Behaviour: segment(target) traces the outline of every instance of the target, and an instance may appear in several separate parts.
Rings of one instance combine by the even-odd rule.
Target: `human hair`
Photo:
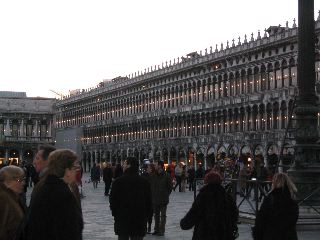
[[[0,182],[5,182],[5,181],[14,179],[19,178],[25,175],[23,169],[17,166],[11,165],[9,166],[7,166],[0,169]]]
[[[273,177],[272,186],[272,190],[282,188],[288,188],[289,191],[292,197],[294,196],[294,195],[297,191],[297,189],[295,185],[292,181],[288,176],[287,174],[283,173],[276,173]]]
[[[207,184],[221,184],[222,180],[222,179],[221,175],[217,172],[213,171],[211,171],[205,175],[204,179],[204,183]]]
[[[163,168],[164,168],[164,161],[159,160],[157,163],[158,165],[159,166]]]
[[[44,160],[48,160],[48,158],[51,152],[55,151],[57,149],[54,146],[50,145],[41,145],[38,147],[38,151],[42,150],[42,157]]]
[[[56,176],[60,178],[64,177],[65,171],[66,169],[70,169],[73,167],[74,163],[77,159],[77,157],[76,153],[71,150],[67,149],[60,149],[52,152],[50,154],[48,158],[49,163],[48,166],[48,173]]]
[[[128,166],[129,164],[132,171],[137,171],[138,173],[139,169],[139,164],[138,160],[134,157],[129,157],[126,159]]]
[[[156,172],[155,171],[155,167],[153,163],[148,164],[149,168],[150,166],[151,172],[152,173]]]

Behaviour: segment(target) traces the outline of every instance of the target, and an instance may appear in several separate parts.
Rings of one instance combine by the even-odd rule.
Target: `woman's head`
[[[10,189],[17,194],[19,194],[23,192],[23,190],[25,182],[25,175],[23,170],[19,167],[12,165],[4,167],[1,169],[0,170],[0,182],[2,182],[6,187]]]
[[[288,176],[287,174],[283,173],[278,173],[274,175],[272,183],[272,189],[288,188],[289,191],[292,196],[297,192],[297,188]]]
[[[63,179],[67,184],[71,183],[75,181],[76,172],[79,168],[80,167],[77,161],[77,155],[72,151],[68,149],[60,149],[54,151],[50,153],[48,160],[49,160],[48,169],[48,173],[56,176]]]
[[[211,171],[205,175],[204,179],[204,183],[207,184],[221,184],[222,180],[222,179],[221,175],[217,172],[213,171]]]

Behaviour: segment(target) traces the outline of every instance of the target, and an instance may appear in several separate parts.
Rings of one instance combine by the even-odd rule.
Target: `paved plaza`
[[[85,196],[82,201],[82,205],[85,224],[83,234],[84,240],[118,239],[114,234],[113,225],[114,221],[109,208],[109,198],[104,196],[104,183],[102,182],[99,184],[97,189],[93,189],[92,183],[84,183],[89,180],[89,175],[85,173],[83,180],[83,192]],[[184,193],[174,192],[173,191],[170,197],[170,202],[168,206],[166,232],[164,237],[148,235],[144,238],[147,240],[163,239],[164,240],[173,240],[177,239],[186,240],[191,240],[193,230],[185,231],[181,230],[179,224],[181,218],[183,217],[190,207],[193,201],[193,193],[188,191]],[[252,239],[250,230],[251,226],[247,224],[239,224],[239,240]],[[313,231],[303,232],[299,232],[299,239],[308,240],[312,240],[319,239],[320,234],[320,230],[317,232]]]
[[[89,174],[85,173],[83,177],[83,193],[85,196],[82,200],[82,206],[84,221],[83,240],[116,240],[117,236],[115,235],[113,226],[114,222],[109,206],[109,198],[104,196],[104,183],[102,182],[99,184],[97,189],[93,189],[92,183],[88,183],[89,178]],[[168,206],[167,217],[166,232],[164,237],[148,235],[144,238],[147,240],[157,240],[155,239],[164,240],[191,240],[193,230],[184,231],[180,229],[179,223],[181,218],[184,216],[192,204],[193,200],[193,192],[188,191],[184,193],[178,192],[172,192],[170,198],[170,202]],[[252,225],[246,224],[239,224],[239,240],[248,240],[252,239],[250,230]],[[308,240],[318,240],[320,235],[320,226],[318,231],[306,231],[298,233],[299,239]],[[29,187],[27,196],[29,200],[31,190]]]

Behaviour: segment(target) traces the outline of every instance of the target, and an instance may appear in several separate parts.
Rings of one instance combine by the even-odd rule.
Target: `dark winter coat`
[[[113,172],[111,168],[109,167],[105,167],[103,170],[103,181],[106,183],[108,183],[112,182],[113,174]]]
[[[152,195],[152,199],[153,205],[167,205],[169,202],[169,195],[171,194],[173,186],[172,187],[172,182],[170,177],[167,173],[163,171],[159,173],[160,172],[156,172],[152,174],[150,174],[150,179]]]
[[[218,184],[208,184],[201,189],[190,209],[184,218],[181,220],[180,225],[183,230],[191,229],[194,225],[194,231],[192,240],[232,240],[236,238],[234,236],[237,229],[238,210],[236,204],[233,200],[232,197],[227,194],[222,186]]]
[[[18,229],[19,225],[22,220],[24,216],[24,208],[21,204],[19,200],[19,198],[11,189],[7,188],[4,184],[0,183],[0,239],[3,240],[11,240],[15,234],[16,229]]]
[[[91,181],[100,181],[100,167],[96,166],[93,166],[91,169]]]
[[[253,229],[253,234],[254,240],[297,240],[296,225],[299,213],[298,205],[294,201],[291,197],[288,188],[281,189],[274,189],[264,200],[257,215]]]
[[[129,167],[122,176],[116,179],[113,183],[109,199],[110,203],[110,208],[114,217],[114,229],[116,235],[145,236],[148,217],[150,216],[152,210],[151,193],[150,185],[148,181],[144,178],[138,175],[138,172],[132,172]]]
[[[61,179],[52,175],[48,175],[44,181],[43,185],[35,196],[30,207],[29,219],[27,227],[27,231],[28,239],[37,240],[81,240],[82,236],[83,223],[81,210],[73,194],[66,183]]]

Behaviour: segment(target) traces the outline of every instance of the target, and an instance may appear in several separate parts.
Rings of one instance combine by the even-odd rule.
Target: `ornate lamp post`
[[[312,193],[316,188],[320,186],[320,146],[317,142],[319,139],[317,119],[317,115],[319,111],[318,100],[315,91],[315,35],[314,12],[314,0],[298,0],[298,17],[299,21],[298,36],[298,91],[299,89],[297,104],[295,111],[296,119],[297,119],[295,136],[296,144],[295,149],[294,164],[288,172],[290,176],[297,185],[299,191],[298,195],[300,198],[304,198]],[[315,194],[309,200],[313,199],[312,204],[316,203],[320,204],[320,199],[319,195]],[[309,183],[307,184],[298,184],[302,182]]]

